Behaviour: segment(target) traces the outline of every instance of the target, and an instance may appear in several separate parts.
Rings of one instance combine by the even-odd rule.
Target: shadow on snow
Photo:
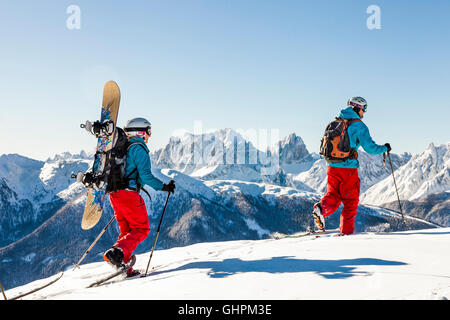
[[[173,269],[157,272],[153,274],[160,274],[191,269],[209,269],[208,274],[211,278],[224,278],[236,274],[248,272],[262,272],[275,274],[280,273],[290,273],[313,272],[327,279],[343,279],[358,275],[366,276],[372,274],[372,272],[356,270],[358,266],[396,266],[407,265],[403,262],[392,261],[369,258],[346,259],[334,260],[317,260],[299,259],[287,256],[273,257],[269,259],[257,260],[243,260],[236,258],[226,259],[222,261],[202,261],[190,263]]]

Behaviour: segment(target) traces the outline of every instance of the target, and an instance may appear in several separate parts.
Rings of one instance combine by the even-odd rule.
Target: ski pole
[[[81,258],[78,262],[74,267],[73,270],[74,270],[77,268],[87,255],[94,246],[104,233],[112,222],[114,221],[115,217],[114,215],[103,229],[94,241],[90,246],[85,252]]]
[[[159,234],[164,216],[169,198],[170,196],[170,192],[168,192],[164,207],[160,220],[159,224],[155,238],[152,249],[147,266],[145,273],[143,276],[143,277],[147,276],[147,274],[150,264],[153,254],[156,244]]]
[[[7,298],[3,288],[0,282],[0,288],[4,298],[4,300],[7,300]]]
[[[397,186],[394,173],[393,167],[391,159],[390,152],[387,152],[388,157],[390,165],[392,175],[397,196],[399,206],[402,219],[402,224],[405,225],[406,225],[405,219],[404,218],[403,211],[402,209],[400,200]]]

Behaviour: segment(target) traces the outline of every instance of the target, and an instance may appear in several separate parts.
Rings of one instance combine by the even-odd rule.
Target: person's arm
[[[356,131],[356,135],[359,142],[365,151],[370,154],[377,155],[375,154],[380,154],[386,152],[388,148],[384,145],[379,145],[375,143],[370,135],[368,127],[362,122],[357,122],[353,124],[352,125]]]
[[[164,183],[153,175],[151,169],[151,163],[149,155],[143,147],[138,145],[134,145],[130,151],[130,152],[134,153],[133,156],[138,173],[140,182],[144,185],[147,185],[157,191],[162,190]]]

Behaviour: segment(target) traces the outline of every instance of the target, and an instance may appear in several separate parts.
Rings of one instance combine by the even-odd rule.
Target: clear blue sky
[[[123,125],[130,117],[145,116],[153,123],[153,135],[150,148],[164,147],[173,131],[182,128],[193,132],[194,121],[202,120],[204,129],[216,128],[253,129],[279,129],[282,137],[294,132],[302,137],[310,151],[316,152],[325,126],[336,114],[350,96],[361,95],[369,101],[369,110],[364,119],[377,143],[391,142],[394,152],[421,152],[431,142],[438,144],[449,141],[450,93],[450,0],[419,1],[403,0],[390,1],[212,0],[116,1],[95,0],[49,1],[10,1],[0,1],[0,153],[17,153],[41,160],[63,151],[77,152],[94,149],[95,139],[78,128],[81,122],[98,119],[103,85],[109,79],[117,80],[122,92],[122,100],[118,124]],[[374,4],[381,8],[381,30],[369,30],[366,25],[368,6]],[[81,30],[69,30],[65,24],[70,15],[65,10],[73,3],[81,8]]]

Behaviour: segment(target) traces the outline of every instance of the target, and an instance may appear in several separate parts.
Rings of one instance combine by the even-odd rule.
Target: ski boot
[[[315,224],[318,228],[321,231],[325,231],[325,219],[323,215],[322,214],[322,210],[320,202],[319,202],[315,204],[314,204],[312,213],[314,220]]]
[[[132,268],[131,268],[127,271],[126,276],[126,278],[129,279],[140,276],[141,274],[141,272]]]
[[[338,237],[347,236],[347,234],[340,232],[336,234],[335,233],[334,237]]]
[[[124,256],[122,249],[118,247],[112,247],[106,251],[103,257],[104,260],[110,264],[118,268],[122,267],[124,264],[123,260]]]

